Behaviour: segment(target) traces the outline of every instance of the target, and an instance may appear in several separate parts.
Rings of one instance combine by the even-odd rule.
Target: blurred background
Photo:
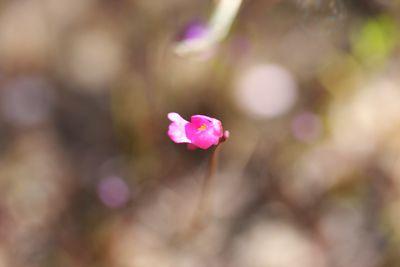
[[[393,0],[127,0],[1,0],[0,9],[0,266],[27,267],[45,266],[188,267],[400,267],[400,30],[400,1]],[[183,145],[174,144],[166,134],[168,123],[167,112],[177,112],[187,119],[193,114],[203,114],[220,119],[232,136],[221,146],[220,163],[211,185],[208,215],[203,218],[202,227],[189,237],[185,235],[198,205],[204,175],[212,151],[190,151]]]

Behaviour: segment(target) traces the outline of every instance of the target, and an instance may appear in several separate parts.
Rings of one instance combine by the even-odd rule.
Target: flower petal
[[[204,124],[208,126],[206,127],[212,127],[215,135],[219,136],[217,137],[222,137],[223,135],[223,129],[221,121],[217,120],[218,119],[213,118],[203,115],[195,115],[191,116],[191,123],[199,124],[200,125]]]
[[[181,117],[178,113],[173,112],[168,114],[168,117],[171,122],[169,126],[168,133],[169,137],[176,143],[188,143],[188,149],[194,149],[196,148],[207,149],[214,145],[217,145],[221,142],[225,141],[224,134],[222,125],[220,121],[214,118],[209,117],[204,115],[192,115],[190,123]]]
[[[191,141],[187,138],[186,134],[185,127],[189,122],[185,120],[177,113],[170,113],[169,112],[168,117],[172,122],[169,126],[168,133],[168,135],[171,139],[173,141],[176,143],[190,143]]]
[[[167,115],[169,120],[173,122],[181,123],[185,122],[185,123],[189,122],[187,121],[181,117],[178,113],[174,112],[170,112],[172,113],[168,113],[168,115]]]
[[[219,141],[219,137],[214,134],[214,132],[213,128],[209,128],[205,130],[199,130],[198,125],[193,123],[187,123],[185,127],[187,139],[188,137],[191,142],[191,143],[198,147],[203,149],[207,149],[213,145],[217,145]]]

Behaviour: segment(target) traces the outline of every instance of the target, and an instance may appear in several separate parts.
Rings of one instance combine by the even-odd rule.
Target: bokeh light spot
[[[262,65],[254,66],[244,71],[239,77],[236,84],[236,100],[238,105],[251,115],[256,117],[269,118],[276,117],[285,113],[293,106],[297,97],[297,86],[295,81],[290,72],[281,66],[264,64]]]
[[[11,81],[5,85],[0,93],[1,101],[1,111],[4,119],[16,126],[22,127],[33,126],[44,122],[49,119],[53,104],[53,93],[50,86],[45,80],[38,76],[24,76]]]
[[[295,139],[299,141],[308,143],[316,140],[321,134],[322,128],[322,124],[320,119],[317,115],[311,112],[305,111],[299,114],[298,114],[293,118],[291,128],[292,126],[292,133]]]
[[[127,185],[124,180],[119,177],[111,176],[100,180],[97,188],[97,192],[98,196],[103,204],[110,208],[120,208],[126,204],[130,197],[130,191]]]

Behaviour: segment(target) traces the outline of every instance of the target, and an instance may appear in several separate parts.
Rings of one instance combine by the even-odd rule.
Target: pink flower
[[[221,142],[225,141],[229,137],[229,132],[227,131],[224,133],[221,122],[217,119],[202,115],[192,115],[190,123],[184,119],[177,113],[168,113],[168,117],[171,122],[169,126],[168,135],[175,143],[187,143],[189,149],[193,149],[198,148],[207,149],[213,145],[217,145]]]

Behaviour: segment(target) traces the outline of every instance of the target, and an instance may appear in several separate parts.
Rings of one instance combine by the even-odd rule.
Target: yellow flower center
[[[205,128],[207,128],[205,124],[202,124],[198,129],[199,131],[203,131],[207,129]]]

